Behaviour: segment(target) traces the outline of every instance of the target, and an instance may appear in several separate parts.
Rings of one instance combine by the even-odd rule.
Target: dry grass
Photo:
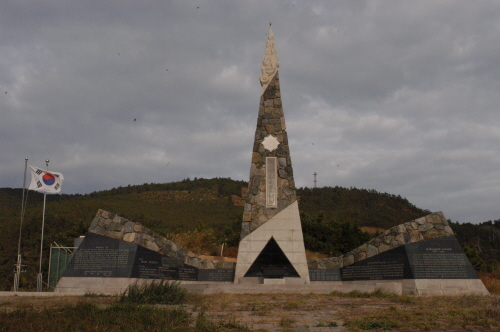
[[[305,251],[306,253],[306,259],[309,260],[315,260],[329,257],[329,255],[324,254],[316,252],[313,252],[306,249]]]
[[[167,234],[165,237],[179,246],[187,249],[198,255],[215,256],[219,256],[220,254],[221,247],[216,244],[216,238],[213,229],[209,229],[205,230],[196,230],[183,233],[171,234]]]
[[[499,297],[471,296],[446,297],[414,297],[412,303],[403,304],[396,300],[384,305],[369,305],[359,306],[342,312],[341,314],[350,330],[355,331],[370,329],[382,329],[398,331],[404,331],[413,330],[424,331],[428,330],[433,331],[439,330],[444,331],[466,330],[485,331],[500,330],[500,301]]]
[[[480,273],[480,277],[482,281],[486,287],[492,295],[500,295],[500,272],[495,272],[497,273]]]
[[[193,321],[199,328],[208,331],[317,331],[319,329],[343,329],[349,331],[380,330],[403,331],[500,331],[500,296],[446,296],[432,297],[398,296],[381,292],[368,293],[353,292],[345,294],[236,294],[190,295],[186,303],[194,308],[195,312],[202,313],[202,318]],[[106,308],[118,301],[118,297],[55,297],[45,298],[5,297],[0,299],[0,325],[3,313],[18,309],[32,308],[39,310],[43,308],[53,310],[83,302],[95,304],[99,308]]]
[[[234,317],[256,331],[304,331],[313,327],[340,326],[349,331],[376,330],[407,331],[449,331],[453,330],[484,331],[500,331],[500,298],[496,296],[450,296],[432,297],[398,296],[381,292],[368,293],[353,292],[345,294],[340,293],[330,294],[309,294],[305,295],[295,294],[241,294],[237,295],[227,294],[220,294],[215,297],[205,295],[203,302],[208,314],[212,317],[223,320],[228,317]]]
[[[377,227],[364,226],[359,228],[364,232],[366,232],[372,235],[379,234],[383,233],[385,230],[384,228],[378,227]]]

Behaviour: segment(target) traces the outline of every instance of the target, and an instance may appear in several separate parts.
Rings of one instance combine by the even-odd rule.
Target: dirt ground
[[[500,296],[422,297],[355,298],[323,294],[215,294],[217,295],[193,296],[184,307],[195,317],[201,313],[214,322],[232,322],[246,326],[252,331],[357,331],[361,330],[422,331],[500,331]],[[48,297],[32,297],[10,296],[0,298],[0,312],[7,312],[19,309],[33,308],[38,310],[56,308],[69,305],[74,305],[80,302],[91,302],[100,307],[106,307],[116,302],[117,297],[84,297],[80,296]]]

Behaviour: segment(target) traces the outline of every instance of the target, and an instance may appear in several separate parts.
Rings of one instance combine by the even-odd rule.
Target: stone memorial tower
[[[278,70],[279,66],[272,27],[270,27],[260,79],[262,91],[253,148],[248,193],[244,210],[241,236],[235,274],[235,283],[244,283],[309,284],[309,276],[294,180],[288,140],[282,104]]]

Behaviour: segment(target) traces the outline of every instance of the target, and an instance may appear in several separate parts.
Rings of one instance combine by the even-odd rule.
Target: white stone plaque
[[[276,137],[272,136],[273,135],[268,135],[263,141],[262,143],[265,149],[271,152],[275,150],[279,145],[280,144]]]
[[[277,157],[266,157],[266,207],[275,208],[277,207]]]

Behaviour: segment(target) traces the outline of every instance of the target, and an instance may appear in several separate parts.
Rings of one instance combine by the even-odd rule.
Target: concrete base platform
[[[235,284],[231,282],[209,282],[183,281],[179,284],[190,292],[200,294],[231,293],[300,293],[304,294],[313,293],[349,292],[351,291],[372,292],[378,289],[400,295],[404,294],[417,295],[490,295],[480,279],[406,279],[402,280],[342,281],[320,282],[314,281],[307,284],[288,284],[280,282],[246,283]],[[70,294],[83,294],[87,293],[106,294],[118,294],[124,292],[129,285],[137,284],[139,285],[153,281],[153,279],[115,278],[91,278],[85,277],[79,278],[62,277],[54,293]]]

